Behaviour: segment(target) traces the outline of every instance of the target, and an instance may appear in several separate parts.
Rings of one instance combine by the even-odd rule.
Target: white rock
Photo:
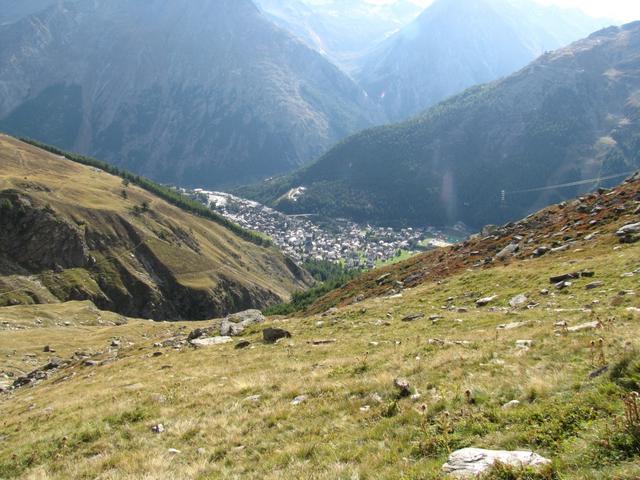
[[[629,234],[633,234],[640,233],[640,223],[634,223],[636,224],[631,224],[623,226],[623,227],[616,232],[616,235],[621,236],[623,236]]]
[[[567,332],[572,333],[573,333],[600,328],[602,326],[600,322],[598,321],[593,321],[576,326],[567,328]]]
[[[508,402],[501,407],[504,409],[510,409],[516,407],[520,405],[520,401],[516,400],[511,400],[513,401]]]
[[[524,349],[532,347],[534,343],[533,340],[517,340],[516,343],[516,347]]]
[[[232,337],[228,336],[219,336],[217,337],[213,337],[199,338],[191,340],[190,343],[195,346],[200,347],[206,347],[218,345],[228,343],[233,341]]]
[[[530,324],[530,322],[516,322],[505,324],[499,325],[496,329],[503,330],[511,330],[519,328],[524,327]]]
[[[442,468],[445,473],[457,478],[469,478],[476,477],[484,473],[488,470],[497,462],[511,466],[518,467],[525,467],[529,466],[534,467],[542,466],[550,463],[551,461],[531,451],[506,451],[488,450],[473,448],[466,448],[453,452],[449,457],[448,462],[444,464]]]
[[[302,395],[299,396],[295,397],[291,403],[293,405],[298,405],[306,401],[308,396]]]
[[[168,451],[168,453],[173,454],[180,454],[181,452],[180,450],[173,448],[169,448]]]

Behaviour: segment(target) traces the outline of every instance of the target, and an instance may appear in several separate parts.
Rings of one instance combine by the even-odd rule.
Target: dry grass
[[[77,364],[37,386],[23,388],[1,398],[0,476],[46,479],[81,478],[122,479],[192,478],[437,479],[449,450],[464,446],[511,448],[531,448],[554,459],[557,471],[566,479],[639,478],[640,468],[635,458],[601,460],[593,453],[617,416],[625,414],[620,389],[605,376],[588,379],[594,368],[589,344],[602,338],[607,361],[614,362],[634,347],[640,334],[640,318],[626,309],[640,306],[637,292],[611,304],[619,291],[638,289],[638,276],[621,278],[619,274],[639,268],[639,245],[615,249],[611,237],[584,249],[489,270],[466,272],[437,284],[428,284],[405,292],[402,298],[377,298],[345,308],[333,316],[270,320],[273,325],[290,330],[294,338],[270,346],[260,343],[260,327],[245,334],[253,347],[236,351],[233,344],[198,350],[156,349],[152,344],[184,329],[185,324],[157,324],[133,320],[122,326],[75,325],[0,331],[0,370],[19,368],[14,358],[52,343],[64,357],[77,349],[91,349],[110,362],[93,368]],[[593,270],[606,286],[590,292],[583,289],[587,280],[579,280],[567,291],[541,295],[550,275],[584,268]],[[574,334],[556,334],[554,323],[566,319],[572,326],[596,318],[606,321],[604,329]],[[396,398],[392,379],[403,375],[422,396],[417,400]],[[514,310],[506,308],[510,296],[525,292],[540,305],[534,309]],[[475,309],[475,298],[496,292],[501,296],[492,308]],[[453,297],[455,306],[468,308],[467,314],[442,309],[448,297]],[[528,326],[496,332],[498,324],[528,321]],[[419,311],[428,317],[411,323],[399,321],[403,316]],[[115,352],[108,347],[112,337],[122,338],[126,346]],[[517,348],[515,341],[525,339],[535,342],[530,350]],[[429,339],[468,341],[462,345],[430,343]],[[506,411],[500,406],[513,399],[521,401],[521,406]],[[313,339],[333,339],[337,342],[314,347]],[[294,407],[291,402],[297,395],[307,395],[307,401]],[[166,432],[155,435],[150,427],[163,422]],[[12,323],[20,320],[0,310],[0,317]],[[427,318],[433,314],[444,315],[434,324]],[[464,398],[467,390],[471,391],[471,404]],[[261,395],[258,401],[247,400],[252,395]]]

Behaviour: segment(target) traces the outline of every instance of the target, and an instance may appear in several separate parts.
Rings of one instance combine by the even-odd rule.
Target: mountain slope
[[[640,128],[638,93],[640,89],[640,22],[619,28],[613,27],[599,32],[566,48],[545,55],[519,72],[501,81],[473,88],[432,108],[410,122],[365,131],[342,142],[312,165],[292,175],[245,189],[240,193],[277,206],[285,212],[320,213],[388,224],[449,225],[461,221],[473,227],[520,218],[541,207],[574,196],[581,188],[552,188],[556,185],[628,172],[640,166],[637,144]],[[293,201],[285,193],[301,185],[307,189]],[[589,188],[599,184],[595,182],[582,188]],[[526,191],[542,186],[541,191]],[[507,195],[501,202],[501,191]]]
[[[464,243],[418,255],[400,263],[363,274],[355,280],[320,299],[308,309],[307,314],[321,313],[332,307],[349,305],[370,298],[399,294],[404,287],[414,288],[423,284],[442,281],[465,271],[482,271],[504,266],[510,263],[546,257],[554,258],[568,251],[581,251],[594,249],[598,243],[613,241],[619,245],[640,243],[640,171],[609,191],[604,189],[571,201],[548,207],[516,222],[507,224],[501,227],[487,226]],[[618,234],[625,225],[635,225],[635,233],[624,235]],[[631,264],[632,269],[638,267]],[[640,274],[640,269],[634,273]]]
[[[257,0],[257,4],[272,18],[274,22],[300,38],[310,47],[324,54],[346,71],[351,72],[356,66],[357,60],[379,43],[417,17],[423,9],[410,0],[400,0],[388,3],[373,4],[365,0],[334,0],[323,2],[316,2],[301,0]]]
[[[640,479],[640,440],[637,412],[640,401],[632,392],[640,390],[640,242],[621,245],[614,228],[640,220],[638,213],[619,211],[619,207],[636,205],[639,181],[579,202],[591,208],[603,207],[595,216],[601,233],[539,258],[518,255],[493,264],[494,268],[469,266],[441,276],[435,275],[395,296],[377,296],[361,283],[363,301],[322,314],[299,318],[269,318],[264,326],[247,330],[236,342],[200,349],[186,344],[190,329],[211,329],[217,322],[171,324],[115,319],[85,304],[0,307],[0,405],[3,411],[0,468],[1,478],[66,478],[155,479],[222,478],[335,480],[340,478],[452,480],[441,469],[451,452],[467,447],[532,451],[553,461],[540,474],[499,466],[486,479]],[[475,255],[468,247],[479,246],[485,253],[521,234],[526,238],[550,235],[545,244],[591,228],[574,205],[541,216],[510,231],[433,253],[425,269]],[[285,328],[292,336],[274,344],[263,342],[263,327]],[[587,272],[559,290],[549,278],[570,272]],[[497,294],[488,306],[478,307],[475,300]],[[404,264],[396,266],[393,278],[402,278]],[[403,379],[409,393],[394,387]],[[376,272],[367,277],[374,285]]]
[[[319,54],[268,21],[249,0],[160,1],[99,0],[88,2],[57,3],[42,12],[0,28],[0,129],[105,159],[110,162],[164,182],[213,187],[242,182],[288,171],[317,156],[342,137],[370,124],[376,116],[362,89]]]
[[[132,316],[157,319],[202,319],[220,316],[232,311],[265,306],[286,299],[294,291],[310,284],[309,276],[273,248],[259,246],[241,238],[226,227],[188,213],[145,191],[97,168],[81,165],[5,136],[0,138],[0,305],[43,303],[73,300],[91,300],[100,308]]]
[[[391,121],[403,120],[471,86],[491,81],[516,71],[546,51],[563,47],[603,27],[605,22],[588,17],[580,12],[542,6],[530,0],[437,0],[412,23],[383,43],[362,60],[356,77],[372,98],[377,100],[384,108]]]

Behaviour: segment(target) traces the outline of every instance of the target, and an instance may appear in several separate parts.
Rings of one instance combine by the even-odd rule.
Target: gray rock
[[[597,281],[588,284],[584,287],[588,290],[591,290],[599,288],[605,285],[603,281]]]
[[[425,314],[423,313],[417,313],[415,314],[411,314],[406,316],[401,319],[401,321],[406,322],[410,322],[421,319],[425,317]]]
[[[483,307],[496,300],[498,298],[497,294],[492,296],[486,297],[479,299],[475,302],[478,307]]]
[[[261,312],[258,310],[248,310],[246,311],[230,315],[223,320],[221,325],[220,334],[222,336],[237,336],[244,332],[245,329],[250,326],[256,324],[264,323],[265,319]]]
[[[238,343],[234,347],[236,350],[248,348],[251,344],[249,341],[242,341]]]
[[[519,249],[519,245],[517,244],[510,244],[500,251],[496,256],[497,259],[504,259],[509,257],[516,253]]]
[[[626,225],[619,229],[616,233],[617,236],[623,236],[631,234],[640,234],[640,223],[636,223],[634,224],[630,224]]]
[[[577,326],[566,328],[567,332],[571,333],[575,333],[585,331],[597,329],[601,327],[603,325],[598,321],[594,321],[592,322],[588,322]]]
[[[540,467],[549,464],[551,461],[531,451],[509,451],[487,450],[475,448],[465,448],[454,452],[450,455],[448,461],[444,464],[442,468],[445,473],[456,478],[470,478],[477,477],[486,472],[497,462],[514,467]]]
[[[291,333],[285,330],[276,328],[268,328],[263,331],[263,338],[266,343],[274,343],[283,338],[291,338]]]
[[[523,305],[527,303],[529,299],[528,298],[525,294],[519,294],[511,299],[508,304],[513,308],[515,308]]]

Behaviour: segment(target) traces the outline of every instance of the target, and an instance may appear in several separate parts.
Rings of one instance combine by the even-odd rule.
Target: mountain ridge
[[[506,202],[501,201],[502,191],[511,192],[607,176],[635,170],[640,161],[633,146],[640,126],[635,92],[640,85],[640,23],[634,23],[602,30],[563,49],[548,53],[518,72],[502,80],[472,88],[431,108],[421,115],[406,122],[364,131],[340,143],[317,161],[293,174],[239,190],[241,194],[291,213],[317,213],[329,216],[346,216],[362,221],[424,225],[451,225],[459,221],[476,228],[488,223],[501,223],[524,216],[544,206],[576,195],[580,191],[576,188],[507,195]],[[307,189],[294,202],[287,199],[286,192],[299,186]]]
[[[245,182],[285,172],[317,156],[339,139],[378,120],[380,114],[357,85],[329,61],[286,32],[268,21],[250,0],[218,0],[198,4],[186,1],[149,3],[99,0],[52,5],[45,11],[0,27],[0,42],[5,46],[0,53],[0,128],[14,135],[30,137],[67,149],[107,159],[114,164],[166,183],[210,187]]]

